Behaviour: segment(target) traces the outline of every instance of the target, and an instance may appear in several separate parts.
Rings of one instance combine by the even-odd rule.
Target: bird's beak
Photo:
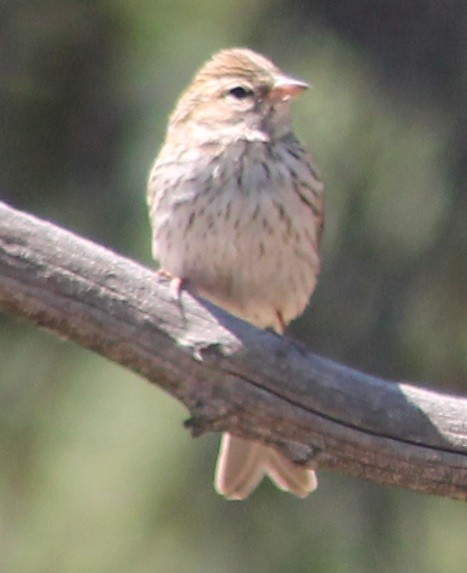
[[[308,84],[302,81],[286,76],[278,76],[275,81],[274,85],[269,94],[269,99],[275,102],[282,101],[287,101],[309,88]]]

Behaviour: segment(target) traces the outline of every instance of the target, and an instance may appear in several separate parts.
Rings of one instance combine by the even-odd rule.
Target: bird
[[[286,74],[266,57],[248,48],[229,48],[216,53],[201,67],[179,99],[169,119],[165,138],[150,172],[147,190],[147,201],[152,232],[152,251],[162,275],[171,278],[177,289],[187,283],[193,292],[257,327],[283,334],[287,325],[304,311],[315,288],[320,267],[320,249],[323,226],[323,183],[312,156],[302,145],[294,134],[291,123],[291,102],[309,87],[307,83]],[[289,460],[272,446],[223,433],[215,474],[215,489],[228,500],[245,500],[266,475],[282,490],[304,498],[318,486],[315,471]]]

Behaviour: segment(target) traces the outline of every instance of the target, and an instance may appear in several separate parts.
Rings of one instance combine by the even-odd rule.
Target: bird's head
[[[309,86],[305,83],[286,75],[268,59],[248,49],[235,48],[221,51],[212,57],[199,71],[188,88],[182,95],[170,120],[169,131],[180,128],[189,130],[190,137],[211,138],[215,140],[234,140],[238,139],[270,141],[281,137],[290,132],[290,101]]]

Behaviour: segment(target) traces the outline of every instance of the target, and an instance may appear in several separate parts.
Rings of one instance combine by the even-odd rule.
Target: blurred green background
[[[124,2],[113,0],[0,0],[0,199],[40,215],[151,266],[150,237],[144,198],[147,173],[163,137],[167,114],[197,68],[213,52],[227,46],[247,46],[267,54],[285,70],[313,83],[314,88],[295,103],[294,118],[300,137],[314,153],[327,185],[327,217],[321,281],[308,312],[293,325],[292,332],[318,353],[381,376],[409,379],[447,391],[465,394],[467,367],[467,229],[467,3],[463,0],[350,0],[346,2],[283,0],[135,0]],[[0,571],[10,573],[146,572],[173,571],[215,572],[416,573],[465,573],[467,566],[467,510],[463,503],[387,488],[321,471],[319,491],[303,502],[280,493],[265,482],[246,503],[227,503],[213,492],[212,479],[218,436],[192,440],[181,424],[187,413],[175,401],[132,374],[80,348],[2,315],[0,328]]]

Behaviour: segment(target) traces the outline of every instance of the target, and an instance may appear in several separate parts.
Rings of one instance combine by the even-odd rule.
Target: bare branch
[[[55,226],[14,210],[0,203],[0,307],[69,339],[143,375],[185,404],[193,417],[189,424],[195,434],[211,431],[228,430],[243,437],[263,440],[274,445],[295,461],[370,479],[376,482],[459,499],[467,499],[467,400],[403,384],[378,379],[316,356],[289,338],[258,330],[206,302],[182,293],[184,315],[171,298],[169,284],[156,278],[154,272]]]

